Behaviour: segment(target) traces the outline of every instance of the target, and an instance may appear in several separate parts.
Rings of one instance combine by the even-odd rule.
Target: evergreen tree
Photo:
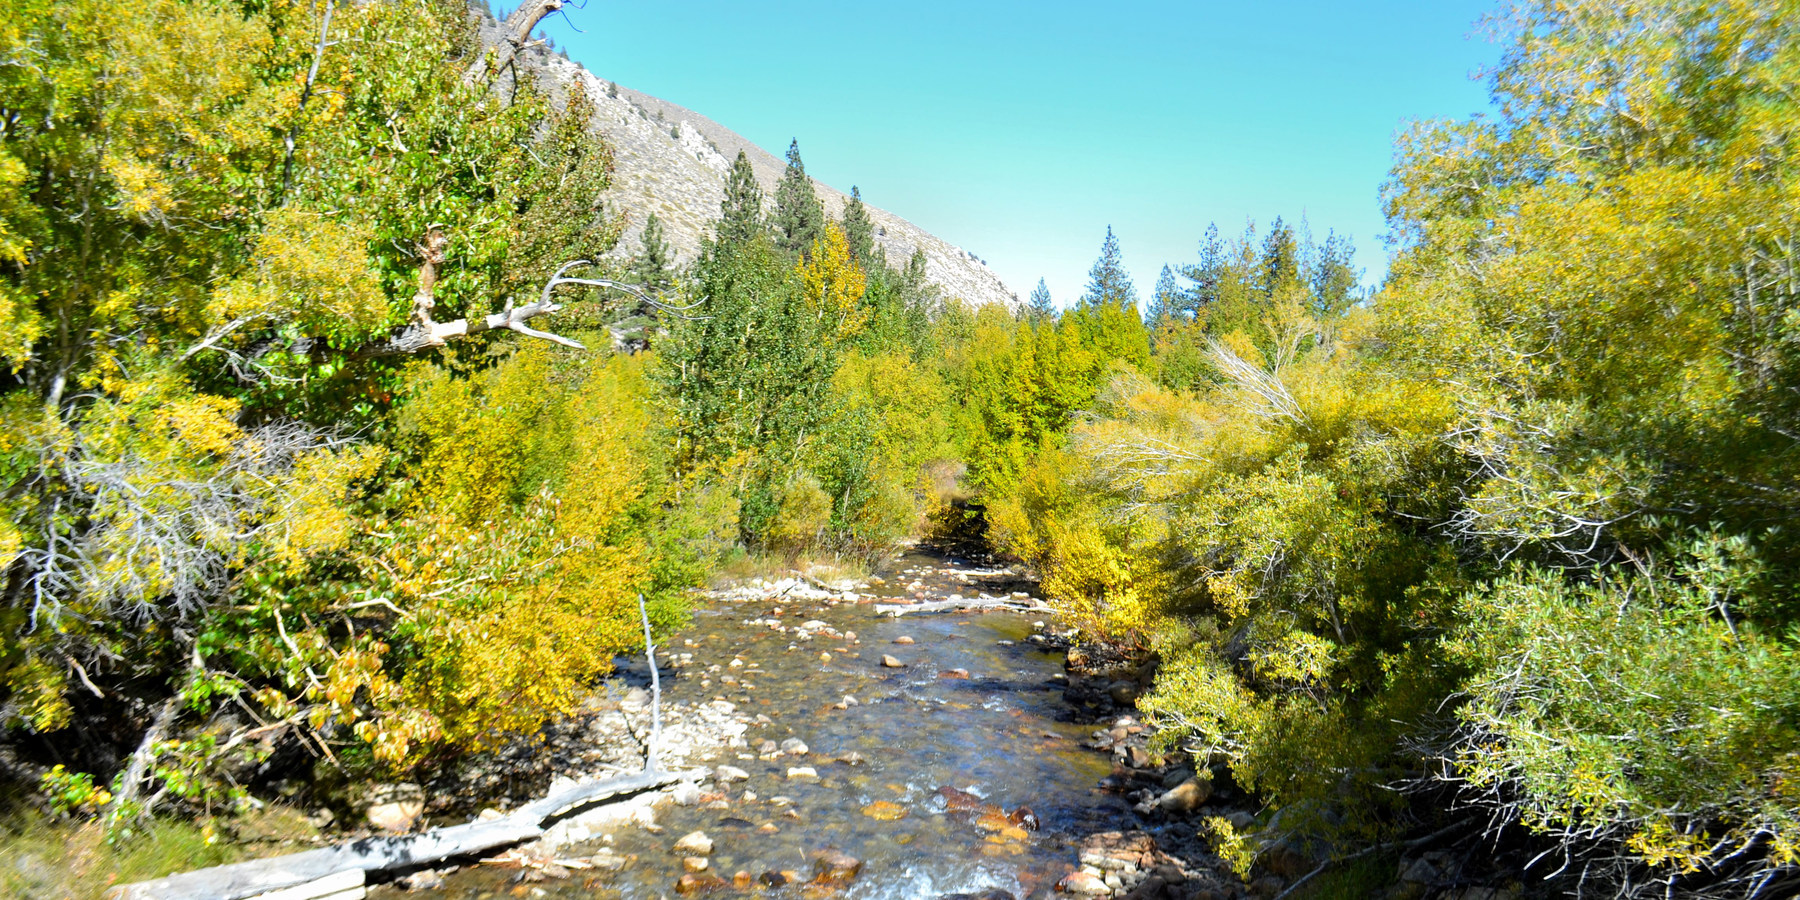
[[[1180,290],[1175,281],[1175,276],[1171,266],[1165,265],[1162,269],[1155,287],[1147,314],[1148,321],[1155,323],[1164,317],[1178,315],[1183,301]]]
[[[1222,240],[1216,224],[1209,224],[1201,243],[1199,254],[1200,260],[1197,264],[1184,267],[1182,275],[1195,283],[1193,287],[1184,298],[1183,310],[1197,318],[1207,309],[1215,305],[1220,300],[1222,283],[1229,265],[1228,245]]]
[[[1123,265],[1119,242],[1109,225],[1099,257],[1090,271],[1089,284],[1076,309],[1064,321],[1072,324],[1081,335],[1084,342],[1098,353],[1100,361],[1120,358],[1142,366],[1149,358],[1148,334],[1140,316],[1136,290]]]
[[[720,245],[738,246],[747,242],[764,228],[762,209],[762,192],[746,154],[740,150],[726,180],[725,193],[721,206],[721,218],[717,227],[717,240]]]
[[[1360,277],[1353,265],[1354,248],[1349,238],[1329,233],[1326,240],[1315,249],[1308,278],[1315,316],[1328,317],[1341,314],[1358,301],[1357,289]]]
[[[1088,286],[1080,301],[1084,307],[1096,307],[1110,305],[1122,308],[1131,307],[1135,313],[1138,299],[1134,284],[1123,266],[1120,245],[1112,229],[1109,225],[1100,255],[1090,271]]]
[[[845,208],[843,219],[843,228],[850,247],[853,258],[866,269],[869,269],[875,248],[873,224],[868,215],[867,210],[860,196],[859,188],[853,185],[851,197]]]
[[[1262,244],[1262,288],[1265,295],[1272,297],[1285,286],[1291,285],[1300,278],[1300,243],[1294,229],[1277,216]]]
[[[665,289],[673,284],[672,259],[672,249],[665,238],[663,226],[654,212],[648,216],[641,235],[642,249],[633,262],[632,273],[635,279],[646,287],[655,290]]]
[[[1039,282],[1030,294],[1027,312],[1032,318],[1040,320],[1051,320],[1056,317],[1057,311],[1052,297],[1044,279],[1040,278]]]
[[[787,154],[787,167],[777,190],[773,222],[777,245],[786,250],[803,256],[809,253],[813,243],[822,236],[825,217],[823,208],[804,169],[796,139],[791,144]]]

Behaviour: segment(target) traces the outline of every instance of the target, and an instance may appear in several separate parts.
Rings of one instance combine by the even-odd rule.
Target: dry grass
[[[254,857],[276,855],[308,849],[316,833],[298,812],[277,806],[241,819],[193,822],[159,819],[109,843],[98,824],[72,822],[51,817],[28,807],[16,807],[0,817],[0,896],[22,900],[98,900],[109,887]]]
[[[840,554],[802,555],[796,558],[778,554],[757,553],[739,550],[722,560],[711,581],[711,588],[723,588],[759,578],[773,580],[801,575],[829,584],[834,584],[845,580],[862,581],[870,575],[874,567],[870,561],[858,555]]]

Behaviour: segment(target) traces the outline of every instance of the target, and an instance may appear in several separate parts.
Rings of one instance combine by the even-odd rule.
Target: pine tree
[[[1170,265],[1164,265],[1161,271],[1153,292],[1151,302],[1147,312],[1147,318],[1152,324],[1164,317],[1178,315],[1183,301],[1182,293],[1176,283],[1174,273]]]
[[[867,210],[860,196],[859,188],[853,186],[850,200],[846,205],[843,217],[843,227],[853,258],[866,269],[870,268],[875,246],[873,224],[868,215]]]
[[[1032,318],[1040,320],[1051,320],[1056,317],[1057,311],[1051,294],[1044,279],[1041,278],[1031,293],[1026,311]]]
[[[1136,290],[1129,275],[1124,268],[1119,243],[1112,229],[1109,225],[1100,255],[1091,270],[1087,289],[1081,299],[1082,306],[1091,308],[1109,305],[1123,308],[1130,307],[1135,312],[1138,298]]]
[[[796,139],[791,144],[787,154],[787,167],[777,190],[773,224],[777,245],[790,252],[802,255],[809,253],[812,245],[823,234],[824,213],[823,208],[804,169]]]
[[[1266,296],[1272,297],[1284,287],[1292,285],[1300,278],[1300,242],[1294,229],[1287,225],[1279,215],[1271,225],[1262,245],[1263,290]]]
[[[642,249],[633,262],[632,272],[635,279],[645,287],[655,290],[663,290],[673,284],[672,260],[672,249],[665,237],[664,228],[655,213],[650,213],[641,235]]]
[[[1349,238],[1329,232],[1327,238],[1312,255],[1309,278],[1314,314],[1322,318],[1338,315],[1349,309],[1360,299],[1357,290],[1360,274],[1354,267],[1354,247]]]
[[[740,150],[727,178],[724,198],[721,205],[721,218],[717,227],[717,240],[720,245],[737,246],[746,243],[764,227],[762,212],[762,192],[746,154]]]
[[[1184,299],[1184,310],[1198,319],[1201,312],[1217,303],[1220,298],[1222,283],[1229,263],[1227,247],[1215,223],[1209,225],[1201,242],[1198,264],[1184,267],[1182,274],[1195,283]]]

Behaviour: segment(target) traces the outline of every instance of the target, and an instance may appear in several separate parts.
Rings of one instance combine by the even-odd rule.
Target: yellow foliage
[[[296,570],[309,557],[346,548],[357,526],[357,520],[347,504],[352,483],[374,476],[386,457],[383,447],[362,445],[343,452],[320,450],[304,455],[296,462],[293,472],[283,481],[282,508],[275,520],[270,542],[277,558]]]
[[[814,243],[810,259],[801,263],[797,269],[809,308],[825,323],[830,325],[828,333],[837,341],[843,341],[861,332],[869,320],[869,312],[860,305],[867,288],[866,276],[854,259],[844,233],[835,222],[828,222],[824,235]]]
[[[412,714],[412,725],[396,726],[385,751],[400,758],[439,738],[463,747],[481,747],[509,735],[531,732],[547,718],[570,711],[590,680],[611,670],[613,655],[642,643],[636,597],[650,584],[649,547],[634,514],[652,477],[647,385],[642,361],[624,357],[558,363],[541,347],[528,346],[476,379],[456,379],[439,370],[420,370],[406,422],[423,442],[421,504],[386,555],[408,612],[412,662],[405,675],[402,698],[388,715]],[[366,730],[379,737],[387,725],[373,724]]]
[[[778,511],[768,525],[765,541],[772,549],[791,554],[798,554],[816,541],[829,525],[832,508],[831,498],[826,495],[817,479],[809,474],[802,472],[791,477],[777,492]]]
[[[0,519],[0,571],[9,568],[23,548],[23,537],[12,521],[5,519]]]
[[[47,732],[59,730],[68,726],[72,720],[73,710],[65,697],[67,682],[66,670],[38,658],[29,658],[6,671],[6,685],[18,710],[16,714],[23,724],[34,731]]]
[[[368,257],[367,247],[371,238],[366,227],[350,227],[316,213],[283,208],[269,215],[245,274],[221,288],[213,297],[210,312],[217,328],[236,321],[296,324],[309,334],[350,342],[373,335],[390,324],[391,309]]]

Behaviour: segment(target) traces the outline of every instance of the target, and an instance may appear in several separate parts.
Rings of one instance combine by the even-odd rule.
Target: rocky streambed
[[[374,897],[410,890],[473,900],[507,897],[642,898],[695,894],[870,898],[1109,896],[1151,898],[1273,897],[1311,864],[1301,857],[1248,884],[1232,876],[1196,835],[1199,813],[1248,819],[1228,785],[1152,749],[1151,734],[1128,707],[1150,674],[1121,661],[1066,660],[1067,642],[1044,612],[992,611],[883,616],[876,606],[922,605],[951,598],[1030,600],[1032,585],[1013,571],[947,551],[918,551],[866,583],[826,584],[808,579],[761,581],[712,594],[690,628],[660,647],[663,727],[659,749],[665,767],[694,773],[684,784],[562,821],[543,840],[461,869],[419,872],[371,892]],[[538,753],[560,785],[636,767],[650,728],[647,667],[638,659],[581,715],[551,731]],[[503,777],[498,767],[470,774],[471,784]]]

